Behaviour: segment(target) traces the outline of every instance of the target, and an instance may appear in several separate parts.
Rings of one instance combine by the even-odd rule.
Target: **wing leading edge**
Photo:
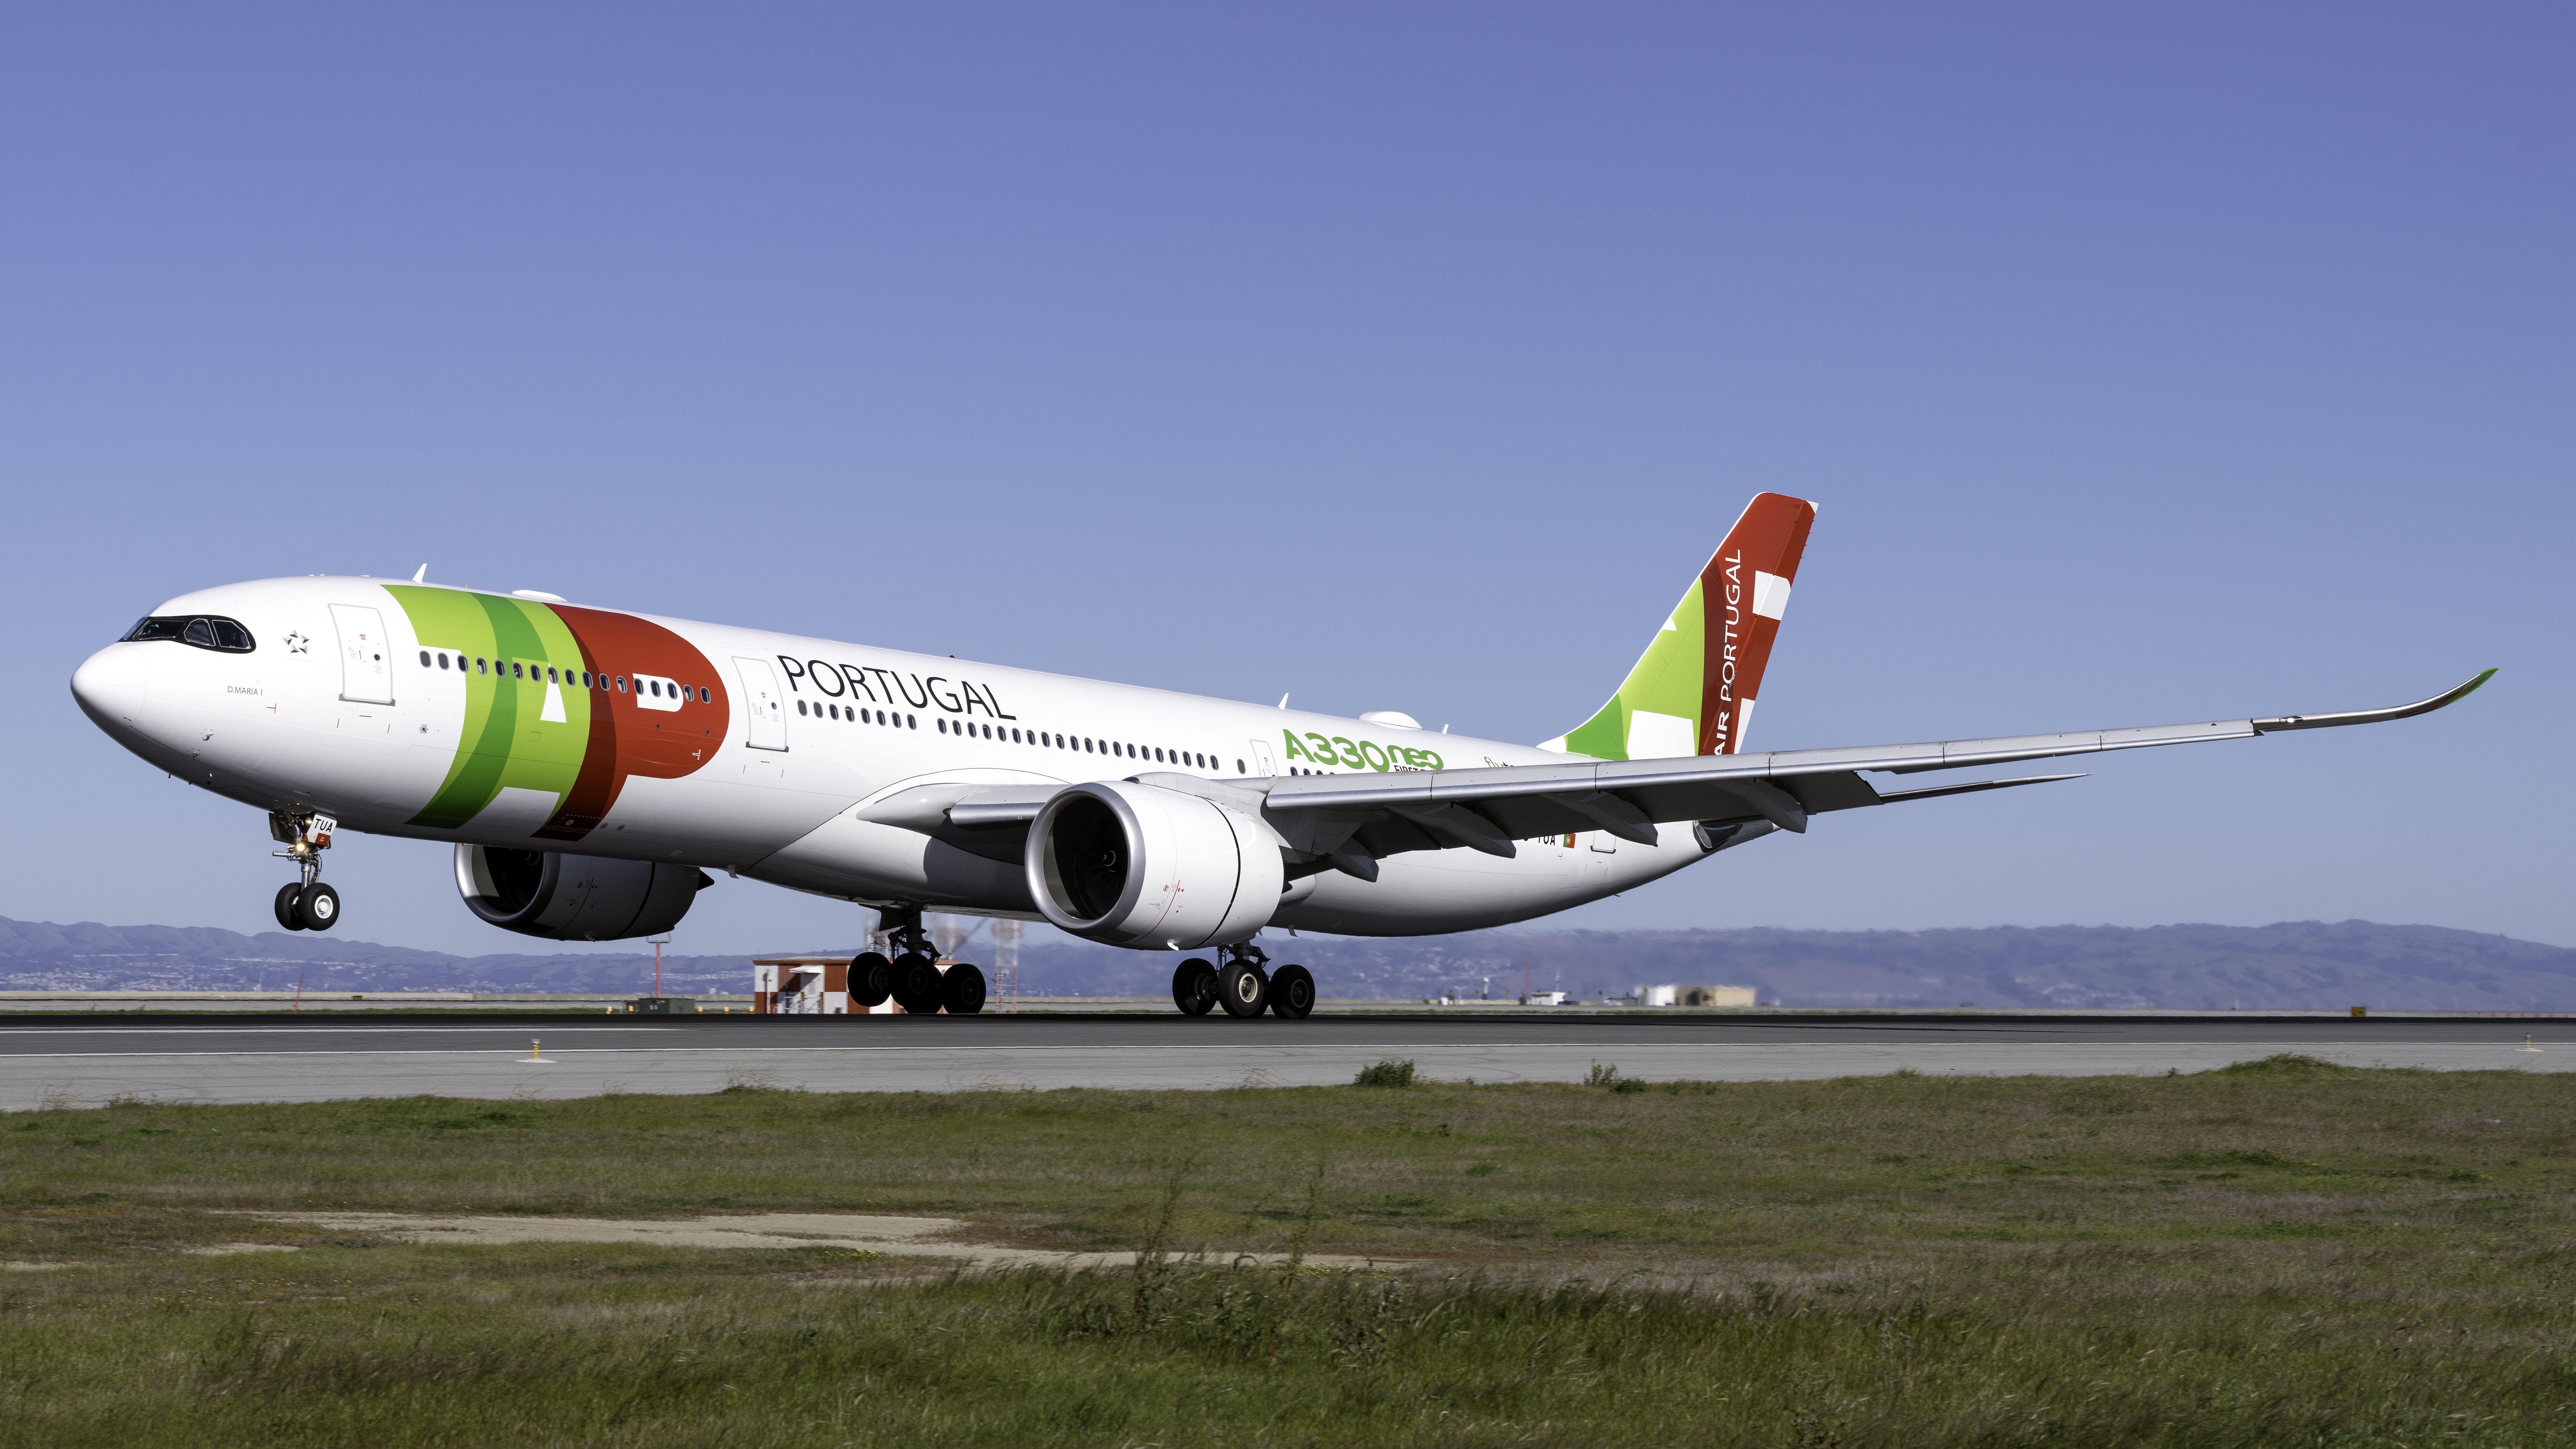
[[[1216,781],[1152,771],[1133,778],[1258,810],[1311,865],[1375,879],[1378,858],[1411,851],[1465,847],[1508,858],[1520,841],[1593,829],[1650,844],[1660,823],[1695,822],[1715,849],[1779,829],[1802,832],[1813,814],[2079,778],[2069,773],[1880,792],[1861,773],[1907,774],[2166,745],[2249,738],[2268,733],[2392,721],[2441,709],[2475,691],[2498,671],[2489,669],[2450,691],[2415,703],[2385,709],[1948,742],[1618,761],[1576,760],[1540,765],[1415,772]],[[908,790],[856,812],[859,817],[922,832],[996,859],[1016,860],[1024,831],[1054,791],[1045,787],[944,785]]]
[[[2247,738],[2280,731],[2375,723],[2421,715],[2458,701],[2493,677],[2492,668],[2450,691],[2416,703],[2385,709],[1962,741],[1625,761],[1590,761],[1374,776],[1285,777],[1268,782],[1265,812],[1296,848],[1339,858],[1364,850],[1370,857],[1463,844],[1508,855],[1512,841],[1596,828],[1642,842],[1655,824],[1688,821],[1714,826],[1755,822],[1801,832],[1811,814],[2074,778],[2054,775],[1883,793],[1861,778],[1862,772],[1906,774],[2156,746]]]

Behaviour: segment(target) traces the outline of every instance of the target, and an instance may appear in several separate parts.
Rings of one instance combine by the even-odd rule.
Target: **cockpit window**
[[[247,653],[255,651],[255,641],[250,632],[236,621],[218,616],[160,616],[141,619],[125,637],[125,641],[174,641],[218,652]]]

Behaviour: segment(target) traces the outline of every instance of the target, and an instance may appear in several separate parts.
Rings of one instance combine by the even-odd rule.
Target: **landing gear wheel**
[[[297,905],[304,887],[298,882],[291,882],[281,888],[275,897],[274,910],[276,919],[282,928],[289,931],[299,931],[304,929],[297,912]]]
[[[335,889],[328,883],[317,881],[301,889],[295,910],[301,928],[308,931],[328,931],[340,916],[340,902]]]
[[[1311,1013],[1315,1000],[1315,987],[1310,973],[1300,965],[1291,964],[1280,968],[1270,976],[1268,1008],[1279,1017],[1290,1020],[1303,1019]]]
[[[1268,1002],[1270,983],[1258,967],[1245,960],[1230,961],[1218,973],[1218,999],[1228,1015],[1240,1019],[1258,1017],[1264,1010]]]
[[[850,963],[848,983],[851,1000],[858,1007],[872,1009],[886,1001],[893,994],[894,968],[889,959],[881,953],[867,952],[856,956]]]
[[[941,975],[932,958],[919,952],[906,952],[892,959],[892,998],[906,1014],[935,1014],[940,1008],[940,991]]]
[[[987,985],[982,972],[972,964],[956,963],[949,968],[942,978],[940,996],[945,1010],[952,1015],[980,1014],[987,997]]]
[[[1182,962],[1176,969],[1171,986],[1175,1003],[1182,1012],[1193,1017],[1205,1016],[1217,1002],[1217,975],[1215,967],[1206,959],[1192,958]]]

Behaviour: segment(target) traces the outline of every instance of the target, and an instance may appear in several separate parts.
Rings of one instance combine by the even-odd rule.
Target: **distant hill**
[[[1748,985],[1783,1005],[1879,1007],[2080,1007],[2576,1010],[2576,950],[2445,928],[2350,921],[2262,926],[2060,927],[1854,932],[1747,929],[1708,931],[1496,931],[1427,938],[1264,937],[1274,961],[1306,963],[1328,996],[1429,997],[1447,990],[1517,996],[1524,980],[1585,995],[1657,982]],[[0,920],[0,989],[292,989],[332,992],[411,990],[642,992],[652,980],[651,953],[450,955],[325,936],[157,926],[58,925]],[[1052,995],[1158,995],[1167,990],[1174,958],[1054,940],[1030,943],[1023,952],[1024,991]],[[664,959],[665,988],[676,994],[748,990],[750,956],[670,956]],[[990,955],[972,944],[960,953],[980,963]]]

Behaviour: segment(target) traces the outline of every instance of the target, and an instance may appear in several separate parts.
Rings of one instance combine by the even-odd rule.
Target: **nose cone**
[[[143,666],[137,645],[113,644],[90,656],[75,672],[70,683],[73,695],[86,713],[101,726],[112,728],[120,721],[131,721],[140,715],[144,694]]]
[[[170,647],[152,643],[114,643],[89,657],[72,675],[71,690],[80,707],[105,733],[130,750],[143,753],[159,742],[150,676],[154,651]]]

